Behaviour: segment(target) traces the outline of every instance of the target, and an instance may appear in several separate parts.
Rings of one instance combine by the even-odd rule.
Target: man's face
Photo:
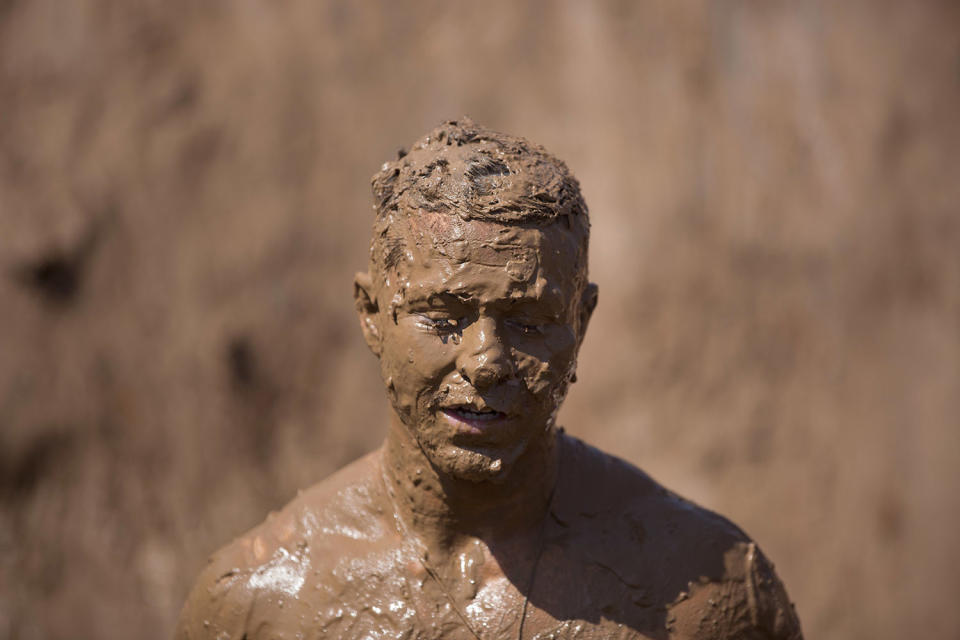
[[[380,358],[382,374],[397,418],[440,472],[474,481],[506,479],[518,458],[539,438],[547,438],[574,371],[577,352],[595,297],[594,288],[586,289],[592,298],[584,301],[584,271],[580,266],[581,238],[559,223],[542,229],[510,226],[484,221],[466,221],[445,213],[420,213],[401,222],[405,253],[398,266],[386,269],[368,294],[377,301],[374,312],[360,314],[363,323],[373,323],[375,339],[371,345]]]

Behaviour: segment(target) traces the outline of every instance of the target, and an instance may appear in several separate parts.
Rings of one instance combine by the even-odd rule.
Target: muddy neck
[[[460,545],[479,538],[489,546],[538,534],[546,514],[559,471],[559,439],[553,427],[545,431],[542,437],[535,440],[513,465],[506,476],[495,481],[476,481],[452,477],[441,473],[434,467],[408,430],[394,414],[380,456],[380,463],[387,491],[388,513],[395,510],[402,520],[402,526],[418,537],[432,555],[453,553]]]

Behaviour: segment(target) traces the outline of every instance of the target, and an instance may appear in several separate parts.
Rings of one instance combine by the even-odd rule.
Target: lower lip
[[[454,410],[444,409],[441,411],[455,424],[463,431],[477,433],[485,432],[503,422],[506,415],[498,412],[484,415],[484,417],[470,417]]]

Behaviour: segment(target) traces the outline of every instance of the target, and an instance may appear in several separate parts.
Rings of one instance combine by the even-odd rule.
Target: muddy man
[[[562,162],[527,140],[488,130],[466,119],[442,124],[372,178],[376,213],[368,272],[355,276],[355,302],[364,338],[377,359],[392,409],[383,448],[357,461],[302,494],[262,524],[214,554],[184,606],[176,637],[182,640],[352,639],[673,638],[800,639],[799,622],[772,565],[750,539],[732,523],[671,493],[635,467],[563,433],[554,420],[575,374],[577,355],[597,300],[597,286],[587,281],[588,213],[576,180]]]

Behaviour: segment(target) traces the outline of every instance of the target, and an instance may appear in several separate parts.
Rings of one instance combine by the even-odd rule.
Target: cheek
[[[384,336],[384,345],[381,361],[385,376],[390,376],[395,387],[419,395],[419,390],[429,383],[441,380],[451,368],[455,359],[455,345],[450,342],[445,343],[439,338],[414,327],[404,326],[408,324],[401,320],[399,324],[391,327]]]
[[[514,356],[517,366],[518,374],[529,393],[535,396],[541,396],[551,388],[556,383],[553,369],[548,362],[528,353],[516,352]]]
[[[558,327],[547,334],[541,342],[523,351],[514,350],[514,356],[519,374],[528,390],[535,395],[548,395],[559,386],[566,383],[575,363],[576,341],[573,331],[565,327]]]
[[[566,325],[562,325],[551,328],[545,337],[545,347],[549,355],[551,361],[557,363],[569,363],[563,366],[569,366],[575,360],[576,354],[576,334],[572,327]]]

